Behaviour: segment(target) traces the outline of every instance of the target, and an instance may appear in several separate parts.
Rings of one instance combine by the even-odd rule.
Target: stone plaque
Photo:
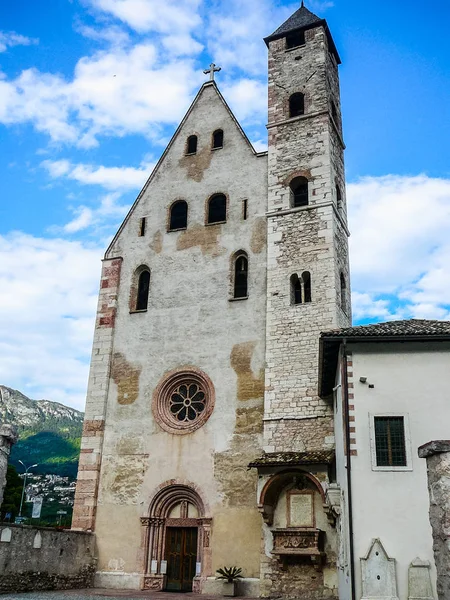
[[[313,493],[291,493],[289,494],[288,511],[288,523],[289,527],[314,527]]]

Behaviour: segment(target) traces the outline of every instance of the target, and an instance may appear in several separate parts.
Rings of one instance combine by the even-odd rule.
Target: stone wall
[[[4,424],[0,426],[0,506],[2,505],[4,490],[6,483],[6,477],[9,457],[12,445],[17,441],[17,431],[15,427],[11,425]]]
[[[332,406],[318,396],[318,360],[320,331],[351,324],[344,165],[338,72],[336,62],[329,53],[325,28],[319,26],[305,31],[306,44],[287,50],[285,38],[275,39],[269,43],[268,237],[265,398],[264,423],[264,450],[269,453],[302,452],[332,450],[335,444]],[[283,565],[277,560],[272,548],[275,531],[264,525],[261,558],[261,596],[301,597],[309,600],[337,596],[337,578],[336,561],[337,539],[335,528],[327,522],[322,503],[318,503],[316,527],[327,534],[326,563],[316,570],[309,558],[292,557]],[[311,301],[294,304],[290,283],[292,275],[302,276],[305,271],[311,275]],[[290,184],[297,177],[308,179],[308,205],[299,207],[292,206]],[[289,97],[298,91],[305,95],[305,114],[290,118]],[[319,479],[324,490],[329,483],[329,476]],[[341,276],[345,278],[346,294],[341,294]]]
[[[95,570],[95,542],[93,534],[65,530],[61,531],[49,528],[8,525],[0,527],[0,593],[82,588],[92,587]]]
[[[95,530],[96,507],[105,422],[106,400],[109,388],[110,360],[116,314],[116,304],[122,260],[119,258],[103,261],[93,347],[83,430],[72,524],[73,529],[88,530]]]
[[[265,421],[264,432],[265,450],[269,452],[298,451],[334,448],[332,408],[317,395],[318,345],[320,332],[332,328],[349,325],[351,318],[343,151],[338,72],[336,63],[328,51],[326,34],[323,26],[306,31],[306,45],[286,51],[284,38],[271,41],[269,49],[269,129],[267,315]],[[294,274],[300,276],[305,270],[311,273],[312,302],[297,305],[291,303],[290,277]],[[294,208],[290,206],[290,182],[299,175],[309,180],[309,206]],[[289,96],[299,91],[305,94],[305,115],[289,119]],[[341,298],[341,272],[346,280],[346,294]],[[332,116],[332,102],[336,106],[337,116]],[[337,184],[341,192],[340,203],[337,197]]]
[[[428,485],[430,498],[430,521],[433,533],[433,548],[437,574],[437,590],[439,600],[447,600],[450,596],[450,440],[442,440],[429,442],[419,448],[419,457],[427,460]]]

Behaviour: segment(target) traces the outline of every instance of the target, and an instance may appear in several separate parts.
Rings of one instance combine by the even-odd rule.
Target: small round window
[[[160,382],[155,391],[153,401],[153,413],[158,424],[167,432],[177,434],[185,434],[193,432],[200,427],[207,421],[213,410],[215,397],[213,384],[207,375],[197,369],[191,368],[170,373]]]

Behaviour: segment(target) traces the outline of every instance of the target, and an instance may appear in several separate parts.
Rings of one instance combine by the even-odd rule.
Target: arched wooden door
[[[166,549],[167,575],[166,590],[188,592],[192,591],[193,580],[196,574],[197,551],[198,535],[198,528],[192,527],[168,527],[166,533]]]

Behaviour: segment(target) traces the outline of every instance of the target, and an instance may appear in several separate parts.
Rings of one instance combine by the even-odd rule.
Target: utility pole
[[[20,506],[19,515],[20,518],[22,515],[22,509],[24,498],[26,483],[28,472],[30,469],[38,466],[38,464],[35,464],[28,467],[20,460],[17,462],[21,463],[25,470],[24,472],[24,476],[23,487]]]

